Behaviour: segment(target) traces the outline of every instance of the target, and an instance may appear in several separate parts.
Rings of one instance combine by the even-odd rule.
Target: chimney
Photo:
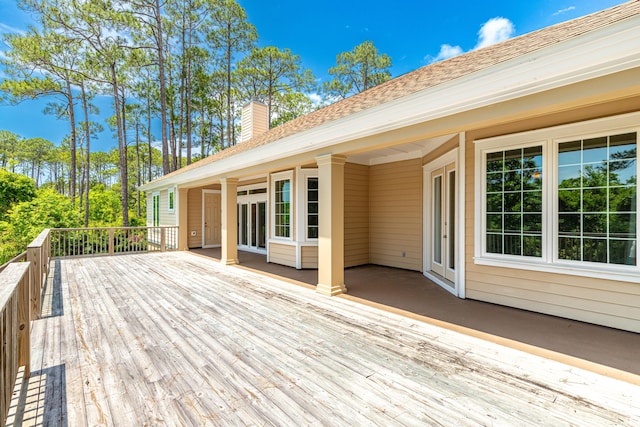
[[[241,133],[241,143],[246,141],[268,131],[269,129],[269,117],[267,105],[255,100],[252,100],[244,105],[242,110]]]

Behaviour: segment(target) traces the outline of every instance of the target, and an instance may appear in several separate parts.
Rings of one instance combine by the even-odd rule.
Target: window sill
[[[600,279],[636,283],[640,283],[640,268],[632,266],[620,266],[620,268],[598,268],[591,265],[572,265],[561,263],[555,263],[553,264],[540,261],[521,261],[483,257],[474,257],[474,264],[479,265],[542,272],[595,278]]]

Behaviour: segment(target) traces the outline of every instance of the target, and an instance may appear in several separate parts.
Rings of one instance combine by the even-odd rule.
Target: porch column
[[[221,264],[230,265],[238,264],[237,235],[237,189],[238,179],[234,178],[221,178],[221,223]]]
[[[178,219],[177,223],[178,227],[178,250],[183,251],[188,250],[188,221],[187,223],[188,215],[188,189],[184,188],[178,188],[178,196],[177,213]]]
[[[318,251],[318,277],[317,292],[331,296],[346,292],[346,287],[344,281],[344,172],[345,156],[330,154],[316,157],[318,167],[319,187],[319,228]]]

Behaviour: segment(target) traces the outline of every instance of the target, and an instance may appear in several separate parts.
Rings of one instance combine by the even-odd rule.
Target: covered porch
[[[484,302],[457,298],[418,272],[373,265],[366,265],[345,269],[345,278],[349,286],[349,292],[341,297],[379,308],[478,336],[484,339],[520,348],[533,353],[586,367],[590,363],[603,366],[589,366],[590,369],[604,370],[608,367],[640,375],[640,363],[637,356],[640,352],[640,334]],[[317,269],[299,269],[266,262],[266,255],[239,250],[240,267],[285,280],[314,289],[317,282]],[[220,248],[192,249],[193,253],[219,260]]]
[[[186,252],[53,260],[44,295],[42,316],[32,324],[31,376],[14,395],[7,425],[229,425],[240,424],[281,425],[488,425],[637,425],[640,421],[638,376],[618,371],[617,379],[492,342],[356,301],[348,295],[330,299],[302,286]],[[247,267],[253,257],[240,253]]]

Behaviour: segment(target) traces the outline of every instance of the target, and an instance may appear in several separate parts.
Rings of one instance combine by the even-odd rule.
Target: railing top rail
[[[30,263],[14,263],[7,266],[0,274],[0,308],[5,306],[22,278],[28,271]]]
[[[8,261],[4,264],[0,266],[0,272],[2,272],[9,264],[22,261],[26,261],[27,256],[27,252],[25,251]]]
[[[33,248],[42,246],[48,237],[50,232],[50,229],[45,229],[26,247],[29,248]]]
[[[51,229],[51,231],[94,231],[111,230],[109,229],[118,230],[130,230],[153,229],[161,229],[176,228],[179,226],[130,226],[128,227],[89,227],[85,228],[81,227],[77,228],[59,228]]]

